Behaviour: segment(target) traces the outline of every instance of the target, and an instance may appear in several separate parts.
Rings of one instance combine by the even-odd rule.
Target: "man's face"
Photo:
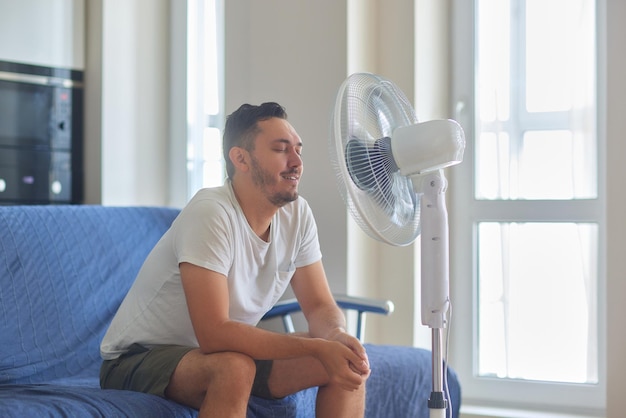
[[[258,123],[261,132],[256,136],[254,150],[250,153],[251,161],[251,173],[254,184],[259,188],[272,204],[279,207],[298,198],[298,185],[303,169],[303,165],[301,157],[302,142],[295,130],[286,120],[278,118],[272,118]]]

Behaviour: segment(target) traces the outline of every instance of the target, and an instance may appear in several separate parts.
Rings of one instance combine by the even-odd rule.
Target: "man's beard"
[[[277,207],[281,207],[290,202],[295,201],[298,197],[298,191],[296,190],[292,192],[276,192],[272,194],[267,191],[271,187],[276,186],[277,182],[275,178],[267,171],[262,168],[261,167],[258,161],[255,157],[251,157],[251,161],[252,177],[254,184],[262,190],[270,202]],[[297,171],[293,170],[295,174]]]

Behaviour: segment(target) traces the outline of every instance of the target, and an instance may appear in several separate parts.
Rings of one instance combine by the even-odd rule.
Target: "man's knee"
[[[194,350],[182,359],[174,373],[165,392],[165,396],[178,402],[200,409],[202,404],[209,398],[212,402],[228,402],[232,404],[239,402],[247,402],[255,376],[256,368],[254,361],[250,357],[243,354],[231,352],[207,354],[203,354],[198,350]]]
[[[256,364],[252,358],[244,354],[231,352],[213,354],[214,357],[210,368],[209,375],[211,376],[210,380],[219,384],[228,384],[246,390],[250,390],[254,381],[256,372]]]

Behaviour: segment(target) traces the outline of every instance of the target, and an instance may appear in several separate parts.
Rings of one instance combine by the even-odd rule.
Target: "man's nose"
[[[290,160],[289,162],[290,166],[294,166],[295,167],[300,166],[303,164],[302,157],[299,153],[294,150],[290,153]]]

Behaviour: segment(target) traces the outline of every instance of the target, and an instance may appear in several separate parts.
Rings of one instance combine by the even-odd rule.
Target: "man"
[[[245,417],[250,394],[267,398],[280,398],[309,387],[319,386],[316,410],[319,417],[358,417],[364,414],[365,382],[370,372],[366,352],[357,339],[346,333],[344,317],[332,298],[322,264],[315,222],[308,204],[298,193],[298,184],[303,171],[301,139],[288,121],[284,109],[276,103],[265,103],[259,106],[244,105],[228,117],[224,131],[223,146],[229,180],[222,187],[201,190],[193,197],[149,255],[105,336],[100,349],[104,360],[101,372],[101,387],[134,390],[156,394],[199,409],[199,417]],[[290,284],[310,327],[308,335],[287,335],[261,329],[254,326],[280,297]]]

